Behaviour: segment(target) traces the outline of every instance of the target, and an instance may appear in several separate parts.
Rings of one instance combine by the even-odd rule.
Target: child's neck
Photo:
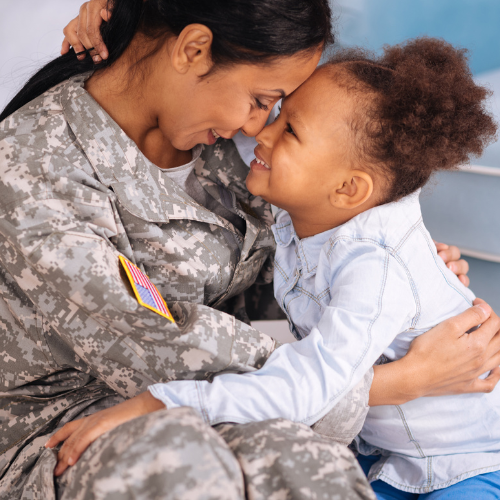
[[[353,209],[332,209],[326,216],[318,217],[316,214],[312,215],[306,212],[298,213],[288,212],[291,218],[297,236],[301,239],[313,236],[342,225],[350,220],[359,214],[377,205],[365,203]]]
[[[351,215],[341,218],[340,217],[335,220],[324,221],[317,218],[312,218],[305,216],[302,214],[290,214],[290,215],[296,234],[301,239],[313,236],[329,230],[339,226],[351,219],[355,215]]]

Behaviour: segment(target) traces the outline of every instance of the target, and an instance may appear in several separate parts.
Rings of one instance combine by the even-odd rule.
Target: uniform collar
[[[84,88],[84,83],[93,73],[87,73],[70,78],[64,85],[61,91],[61,105],[67,121],[76,139],[102,183],[113,190],[122,204],[130,213],[150,222],[167,222],[171,219],[191,219],[218,225],[222,225],[218,217],[198,204],[173,181],[163,174],[161,170],[144,156],[137,146],[100,106]],[[199,157],[195,160],[195,165],[203,160]]]
[[[123,207],[129,212],[145,221],[161,223],[174,219],[189,219],[216,225],[228,229],[229,222],[199,204],[161,170],[144,156],[137,146],[118,125],[99,105],[85,89],[84,84],[92,72],[70,78],[62,85],[60,93],[61,104],[66,120],[78,143],[102,183],[113,190]],[[244,183],[249,170],[241,159],[233,141],[220,141],[212,146],[201,146],[201,155],[195,160],[194,169],[204,187],[219,201],[221,195],[216,185],[221,185],[236,194],[242,205],[241,216],[247,220],[247,229],[242,250],[242,259],[250,251],[258,235],[272,223],[272,216],[269,204],[260,198],[249,194]],[[261,237],[263,244],[273,247],[271,232],[267,238]]]

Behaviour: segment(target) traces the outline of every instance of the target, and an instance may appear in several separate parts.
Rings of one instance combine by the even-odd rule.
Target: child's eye
[[[291,123],[287,123],[286,126],[286,131],[295,136],[295,133],[293,129],[290,124]]]
[[[256,105],[259,109],[267,111],[268,110],[268,106],[264,104],[256,98],[253,99],[255,99],[255,103]]]

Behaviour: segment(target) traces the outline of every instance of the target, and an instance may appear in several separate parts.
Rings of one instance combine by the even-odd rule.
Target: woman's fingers
[[[458,278],[464,286],[469,287],[470,284],[470,280],[468,276],[466,275],[460,274],[459,273]]]
[[[490,306],[484,302],[477,304],[458,315],[448,319],[441,323],[442,327],[452,335],[459,338],[464,336],[469,330],[481,325],[474,333],[474,338],[472,339],[479,349],[485,349],[491,339],[496,334],[494,322],[487,322],[493,312]],[[465,340],[470,341],[471,337]],[[485,344],[480,344],[482,340]]]
[[[69,52],[71,45],[67,39],[66,37],[65,37],[62,43],[60,54],[63,55]]]
[[[491,352],[489,357],[500,350],[500,319],[496,313],[491,308],[488,304],[481,299],[476,299],[474,302],[474,306],[467,311],[476,310],[479,308],[483,309],[487,315],[487,318],[478,323],[480,326],[469,334],[480,345],[478,346],[484,350],[489,349]]]
[[[439,256],[441,257],[447,266],[453,273],[457,275],[459,279],[465,286],[469,286],[470,281],[466,274],[469,272],[469,265],[467,261],[463,259],[460,259],[461,255],[459,248],[455,246],[450,246],[443,243],[434,242]]]
[[[90,46],[94,48],[93,57],[94,62],[98,63],[103,59],[107,59],[108,53],[106,46],[103,41],[100,31],[100,27],[103,20],[108,21],[111,16],[111,12],[106,9],[107,2],[100,0],[92,0],[85,5],[87,5],[86,24],[81,28],[85,30],[85,37],[89,40]]]
[[[447,263],[460,260],[461,255],[460,250],[455,246],[451,246],[444,244],[440,243],[436,243],[436,247],[438,252],[438,255],[442,258],[445,263]]]
[[[469,265],[467,261],[463,259],[459,259],[461,260],[456,260],[449,262],[448,262],[447,266],[454,274],[459,275],[465,275],[468,273],[469,269]]]
[[[77,34],[77,30],[79,19],[79,17],[74,18],[63,30],[65,37],[62,48],[64,49],[66,41],[73,49],[75,53],[77,53],[85,51],[85,48],[81,42]],[[85,53],[77,57],[81,60],[85,58]],[[63,51],[60,52],[63,53]]]
[[[91,41],[87,34],[88,14],[88,9],[90,2],[85,2],[80,8],[79,15],[77,19],[78,21],[77,25],[76,34],[79,40],[87,50],[93,48],[92,42]],[[91,54],[93,56],[93,50]]]
[[[493,369],[491,370],[489,375],[484,380],[478,379],[482,390],[479,392],[488,392],[486,393],[492,392],[495,387],[500,379],[500,368],[498,365]]]

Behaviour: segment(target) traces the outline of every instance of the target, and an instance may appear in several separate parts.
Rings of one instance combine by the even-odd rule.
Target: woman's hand
[[[455,246],[450,246],[443,243],[435,242],[438,254],[443,260],[449,269],[458,276],[458,278],[465,286],[469,286],[470,281],[467,275],[469,268],[467,261],[459,258],[461,257],[460,250]]]
[[[413,341],[407,354],[401,359],[391,363],[374,367],[375,374],[370,394],[370,406],[393,404],[401,404],[419,397],[449,395],[466,393],[491,392],[500,379],[500,319],[484,301],[476,298],[475,305],[459,315],[446,320]],[[488,377],[483,380],[478,376],[490,371]],[[478,325],[482,325],[476,330],[465,333]]]
[[[62,44],[61,55],[65,54],[70,50],[70,46],[74,48],[75,53],[83,52],[87,49],[94,48],[91,54],[95,63],[99,63],[103,59],[107,59],[108,52],[100,33],[100,26],[103,20],[108,21],[112,13],[108,8],[108,0],[91,0],[84,3],[80,8],[79,15],[68,24],[63,30],[65,37]],[[85,58],[86,54],[84,53],[77,56],[80,60]]]
[[[54,476],[59,476],[70,466],[74,465],[88,446],[103,434],[128,421],[151,412],[166,408],[164,404],[155,398],[147,391],[133,398],[108,409],[103,410],[84,418],[67,423],[50,438],[46,444],[45,448],[52,448],[65,441],[58,454],[58,462],[54,472]]]

